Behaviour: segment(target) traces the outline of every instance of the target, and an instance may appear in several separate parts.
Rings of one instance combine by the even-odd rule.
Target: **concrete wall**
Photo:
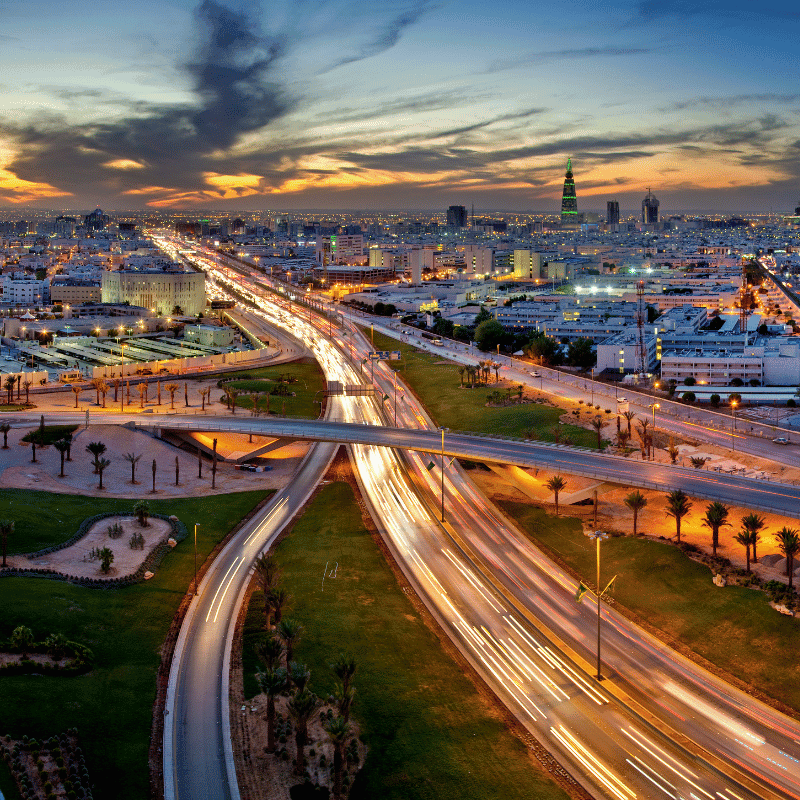
[[[92,368],[92,378],[111,378],[123,376],[137,377],[142,374],[138,370],[150,369],[153,375],[157,375],[163,369],[167,370],[163,375],[176,374],[224,365],[246,365],[262,358],[270,352],[266,349],[236,352],[216,355],[162,360],[158,361],[125,363],[123,373],[121,365],[103,366]]]

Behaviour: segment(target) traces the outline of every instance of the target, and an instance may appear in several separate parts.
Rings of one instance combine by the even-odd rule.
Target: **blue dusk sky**
[[[800,203],[800,11],[790,2],[647,0],[554,3],[471,0],[305,0],[237,3],[218,0],[96,0],[92,2],[4,0],[0,30],[0,204],[54,208],[382,209],[438,209],[454,204],[523,212],[557,212],[567,156],[572,156],[580,210],[603,209],[608,198],[634,209],[650,186],[665,210],[785,211]]]

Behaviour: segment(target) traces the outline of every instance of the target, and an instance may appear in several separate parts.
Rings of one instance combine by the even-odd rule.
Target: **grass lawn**
[[[324,375],[314,359],[303,359],[292,363],[254,369],[226,375],[223,380],[234,379],[231,386],[243,392],[257,392],[262,395],[259,402],[259,408],[263,411],[266,407],[266,393],[277,386],[281,379],[285,380],[293,376],[297,380],[289,384],[290,391],[295,393],[295,397],[285,397],[273,395],[270,399],[270,409],[272,414],[283,413],[284,401],[286,417],[317,418],[320,412],[321,391],[326,388]],[[243,393],[237,399],[237,407],[252,409],[252,400]]]
[[[540,404],[513,405],[506,407],[486,407],[487,395],[495,389],[493,371],[488,386],[473,389],[461,388],[461,378],[457,365],[418,350],[412,346],[375,332],[374,337],[375,348],[381,350],[400,350],[404,360],[387,362],[390,367],[399,369],[401,377],[414,389],[436,424],[456,430],[522,437],[530,433],[534,439],[554,442],[552,429],[557,426],[563,410]],[[562,436],[569,435],[573,445],[596,448],[596,436],[593,431],[571,425],[561,425]]]
[[[416,798],[473,798],[505,800],[566,797],[565,793],[536,769],[524,745],[506,730],[501,720],[489,710],[470,682],[442,648],[438,639],[425,625],[397,583],[382,554],[364,527],[349,484],[337,482],[323,488],[276,553],[284,571],[282,580],[295,599],[290,615],[306,627],[294,658],[310,667],[312,691],[326,698],[333,690],[335,681],[329,666],[339,652],[351,651],[357,659],[355,717],[359,722],[370,753],[354,784],[351,799],[412,800]],[[260,596],[253,596],[245,628],[245,671],[256,669],[251,647],[263,624]],[[338,577],[321,580],[327,562],[329,571],[338,563]],[[257,690],[250,679],[244,688],[251,694]]]
[[[796,655],[800,647],[800,619],[780,615],[770,607],[766,593],[736,586],[717,588],[712,583],[709,568],[691,560],[676,547],[663,543],[626,537],[613,537],[602,544],[602,565],[605,576],[618,575],[614,596],[618,602],[723,670],[800,712],[800,667]],[[523,503],[501,502],[501,506],[537,544],[558,555],[584,579],[594,582],[595,566],[595,547],[582,533],[580,521],[549,516],[541,509]]]
[[[194,574],[193,540],[190,535],[167,556],[150,582],[116,590],[93,590],[45,579],[23,578],[0,578],[0,605],[4,610],[0,631],[0,638],[6,639],[17,625],[28,625],[38,640],[57,631],[92,648],[96,665],[90,673],[73,678],[12,676],[2,677],[3,716],[0,735],[48,737],[75,725],[97,796],[136,800],[149,796],[147,758],[160,648],[182,597]],[[17,532],[9,542],[20,552],[69,538],[82,518],[105,511],[131,511],[133,500],[110,500],[4,489],[1,514],[17,520]],[[198,550],[202,560],[236,523],[269,493],[246,492],[210,497],[150,501],[153,512],[177,515],[191,531],[196,520],[203,522],[198,531]]]

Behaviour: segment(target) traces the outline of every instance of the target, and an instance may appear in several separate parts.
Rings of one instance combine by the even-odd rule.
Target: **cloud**
[[[280,38],[263,35],[256,20],[239,13],[215,0],[203,0],[194,11],[199,43],[193,58],[182,67],[190,81],[196,102],[192,105],[165,105],[141,104],[129,116],[116,120],[74,126],[56,117],[23,125],[3,122],[0,129],[14,141],[19,154],[6,167],[20,179],[38,183],[50,183],[77,191],[98,185],[115,194],[146,185],[160,186],[166,181],[178,189],[195,190],[205,184],[204,174],[218,174],[217,154],[237,144],[243,136],[259,130],[285,115],[294,106],[279,78],[278,65],[285,48]],[[122,170],[114,166],[122,161],[143,165],[139,170]]]
[[[399,13],[382,26],[372,38],[352,54],[344,56],[325,69],[324,73],[344,65],[357,62],[375,56],[392,48],[398,43],[404,30],[419,21],[423,15],[431,11],[434,7],[430,0],[415,0],[411,7]]]
[[[463,91],[448,89],[439,90],[405,98],[388,101],[379,106],[364,109],[352,108],[341,108],[333,113],[326,113],[324,119],[328,122],[340,123],[345,122],[361,122],[409,113],[421,113],[444,110],[491,97],[490,93],[470,93]]]
[[[504,59],[498,59],[490,63],[483,72],[488,74],[523,67],[528,67],[551,61],[564,60],[572,60],[603,57],[616,57],[649,54],[654,51],[650,48],[630,47],[584,47],[549,51],[531,52],[517,56]]]
[[[696,108],[719,109],[725,110],[737,105],[753,104],[781,104],[790,105],[800,101],[800,94],[754,93],[719,97],[696,97],[676,102],[661,109],[662,112],[679,111]]]
[[[767,0],[767,2],[754,3],[749,0],[705,0],[701,3],[691,0],[638,0],[637,10],[640,17],[645,20],[657,17],[672,16],[688,17],[702,15],[722,19],[745,20],[757,18],[800,19],[800,14],[793,5],[780,0]]]

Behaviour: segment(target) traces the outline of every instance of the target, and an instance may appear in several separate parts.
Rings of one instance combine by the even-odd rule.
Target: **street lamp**
[[[735,441],[736,419],[736,408],[738,404],[736,400],[732,399],[730,403],[732,411],[732,451],[735,451]]]
[[[608,538],[610,534],[600,531],[593,531],[586,534],[588,538],[596,542],[596,576],[597,580],[596,585],[597,607],[597,672],[596,677],[599,682],[603,680],[601,669],[601,595],[604,593],[600,586],[600,542]]]
[[[441,434],[441,520],[444,524],[445,519],[444,510],[444,474],[445,470],[444,451],[444,433],[450,429],[441,426],[440,430]]]
[[[197,575],[198,571],[197,564],[197,533],[198,523],[195,523],[194,528],[194,589],[195,589],[194,593],[195,595],[199,594],[199,589],[197,581]]]

